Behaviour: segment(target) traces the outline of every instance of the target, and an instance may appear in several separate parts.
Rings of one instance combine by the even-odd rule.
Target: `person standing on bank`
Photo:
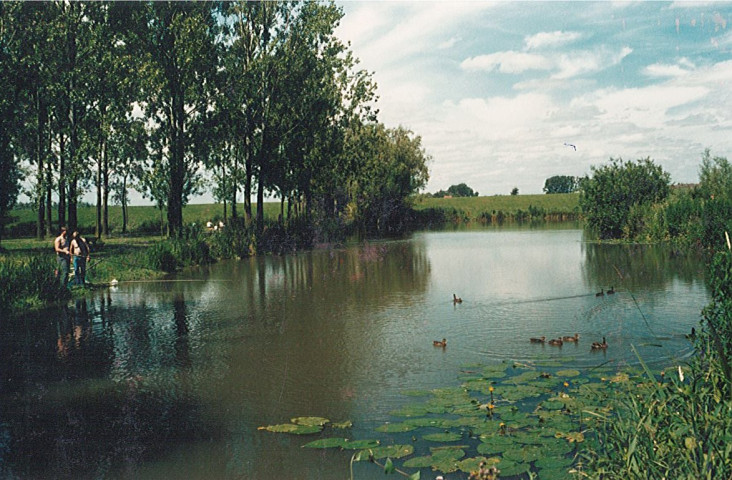
[[[70,252],[73,259],[74,273],[74,285],[84,286],[85,284],[86,264],[90,257],[90,253],[88,244],[84,238],[80,234],[77,229],[73,233],[70,245]]]
[[[61,286],[65,288],[67,287],[69,271],[70,255],[69,247],[70,243],[66,227],[62,226],[60,229],[60,234],[54,241],[54,250],[57,256],[57,264],[56,277],[60,282]]]

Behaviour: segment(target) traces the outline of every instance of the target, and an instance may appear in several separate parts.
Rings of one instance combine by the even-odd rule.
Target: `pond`
[[[701,309],[709,302],[702,260],[659,247],[586,243],[581,229],[571,226],[559,228],[493,228],[419,233],[406,240],[374,242],[318,249],[293,255],[222,262],[157,282],[122,283],[60,308],[2,321],[0,334],[0,476],[15,478],[157,478],[348,479],[350,452],[299,448],[319,436],[294,436],[261,431],[257,427],[287,422],[297,416],[317,416],[354,424],[344,435],[353,438],[381,438],[374,428],[393,420],[389,413],[408,403],[404,391],[456,386],[461,369],[473,364],[488,365],[504,361],[530,363],[551,359],[574,369],[639,364],[633,346],[648,364],[673,365],[693,354],[685,335],[699,322]],[[553,338],[577,333],[580,341],[559,347],[529,342],[530,337]],[[383,471],[367,462],[355,465],[355,479],[383,478]],[[608,349],[594,352],[589,346],[606,338]],[[433,340],[447,339],[446,348],[434,347]],[[615,294],[596,296],[614,286]],[[421,478],[435,478],[427,469]],[[453,303],[453,293],[463,302]]]

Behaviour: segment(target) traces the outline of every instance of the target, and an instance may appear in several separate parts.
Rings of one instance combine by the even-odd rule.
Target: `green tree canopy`
[[[561,193],[570,193],[576,191],[578,188],[578,178],[573,176],[557,175],[546,179],[543,191],[548,194]]]
[[[439,198],[447,196],[458,197],[469,197],[478,196],[478,192],[475,191],[464,183],[459,184],[450,186],[447,191],[441,190],[437,192],[432,196]]]
[[[599,234],[601,238],[620,238],[627,223],[631,209],[638,206],[653,204],[665,200],[670,193],[670,175],[648,158],[634,162],[611,158],[609,164],[599,167],[592,167],[592,176],[585,177],[582,181],[580,204],[589,226]]]

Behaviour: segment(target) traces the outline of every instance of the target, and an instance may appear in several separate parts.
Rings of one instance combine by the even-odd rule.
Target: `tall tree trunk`
[[[102,228],[101,224],[102,218],[102,179],[101,181],[102,173],[102,164],[101,153],[97,162],[96,181],[95,179],[96,187],[96,211],[95,234],[95,238],[100,238]],[[100,154],[102,148],[100,144]]]
[[[37,128],[36,133],[36,158],[38,166],[37,177],[36,199],[37,209],[36,236],[39,240],[44,238],[45,230],[45,176],[45,144],[46,146],[45,135],[46,121],[47,113],[46,106],[42,98],[43,94],[40,88],[36,88],[36,99]]]
[[[245,148],[246,153],[245,164],[245,168],[244,201],[245,224],[250,225],[252,220],[252,207],[251,202],[253,170],[253,149],[251,143],[251,139],[247,136]]]
[[[232,146],[230,150],[234,157],[234,162],[232,171],[230,176],[231,180],[231,191],[232,196],[231,201],[231,215],[233,221],[237,216],[237,205],[236,205],[238,186],[238,177],[239,173],[238,168],[238,159],[239,161],[238,153],[236,148]]]
[[[109,213],[108,209],[109,199],[109,174],[108,143],[106,139],[103,145],[102,164],[102,190],[103,194],[102,203],[102,210],[103,214],[102,219],[102,233],[105,238],[109,236]]]
[[[47,143],[46,147],[48,152],[46,166],[46,180],[45,184],[46,188],[46,231],[46,236],[53,236],[54,230],[52,227],[52,201],[53,185],[51,143],[52,145],[52,135],[51,128],[48,128],[47,137]]]
[[[66,142],[63,133],[61,133],[59,139],[59,175],[58,194],[59,198],[58,203],[58,219],[59,227],[66,225],[66,154],[67,156]]]
[[[123,184],[122,185],[122,196],[121,200],[122,212],[122,234],[126,234],[127,226],[127,197],[126,184],[127,176],[125,173],[122,180]]]
[[[183,223],[182,218],[182,209],[183,193],[185,178],[185,165],[183,137],[184,133],[184,100],[182,92],[174,91],[172,101],[172,114],[170,165],[170,174],[167,210],[168,228],[169,236],[178,236],[181,232]]]
[[[71,233],[78,228],[78,180],[76,176],[69,181],[68,210],[68,228]]]
[[[257,190],[257,197],[256,220],[256,228],[258,233],[263,232],[264,226],[264,214],[263,210],[264,200],[264,179],[260,172],[258,187]]]

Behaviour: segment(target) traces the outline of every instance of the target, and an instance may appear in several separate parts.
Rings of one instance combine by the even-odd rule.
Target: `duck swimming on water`
[[[558,346],[562,346],[563,344],[563,340],[560,338],[556,338],[558,339],[552,339],[548,341],[549,345]]]
[[[578,342],[579,336],[578,332],[577,334],[576,332],[574,336],[566,336],[562,337],[562,340],[565,342]]]
[[[595,350],[602,349],[607,349],[608,345],[604,336],[602,342],[602,343],[597,342],[593,342],[591,346],[591,349]]]
[[[545,336],[542,336],[538,338],[530,338],[530,342],[533,343],[545,343]]]
[[[453,295],[453,303],[462,303],[463,300],[459,297],[458,298],[454,292]]]
[[[442,341],[436,340],[433,341],[433,345],[436,347],[442,347],[442,348],[446,347],[446,344],[447,342],[445,338],[443,338]]]

